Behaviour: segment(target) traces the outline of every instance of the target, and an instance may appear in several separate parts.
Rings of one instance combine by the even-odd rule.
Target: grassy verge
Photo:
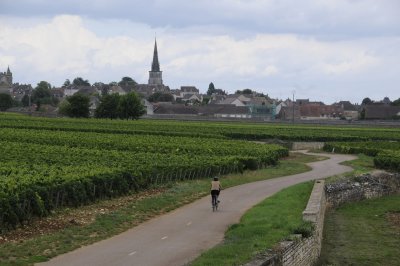
[[[328,211],[325,221],[324,234],[324,238],[320,260],[318,265],[400,265],[399,249],[400,245],[400,195],[394,195],[377,199],[367,200],[356,203],[349,203],[337,209]]]
[[[232,225],[227,231],[225,235],[225,239],[223,243],[204,253],[190,264],[193,266],[212,265],[240,265],[250,260],[256,254],[274,246],[278,242],[291,234],[295,228],[298,228],[302,223],[302,212],[306,206],[313,186],[313,182],[306,182],[283,190],[262,202],[254,207],[243,216],[239,224]]]
[[[225,241],[220,245],[204,253],[198,258],[192,262],[191,266],[214,265],[240,265],[252,259],[256,254],[274,246],[277,243],[292,233],[295,228],[301,227],[302,223],[302,212],[306,206],[314,182],[307,182],[286,189],[265,200],[265,201],[253,208],[243,216],[240,223],[229,228],[225,235]],[[373,158],[361,154],[358,159],[342,163],[355,168],[352,172],[336,176],[329,178],[333,181],[350,176],[368,172],[374,170]],[[319,159],[323,159],[322,155]]]
[[[57,255],[71,251],[82,246],[87,245],[120,233],[144,221],[161,214],[179,207],[187,203],[209,194],[209,180],[193,180],[185,182],[175,183],[153,189],[158,193],[144,192],[131,201],[119,207],[108,213],[99,213],[91,224],[81,225],[77,225],[71,224],[68,226],[50,234],[45,234],[14,242],[7,242],[0,245],[0,265],[28,265],[38,262],[45,261]],[[246,172],[242,174],[234,174],[222,177],[221,181],[224,187],[228,187],[250,182],[278,177],[304,172],[311,169],[303,163],[322,159],[317,157],[295,154],[280,162],[279,165],[256,171]],[[69,210],[62,210],[53,215],[59,215]],[[113,200],[110,200],[112,206]]]
[[[373,157],[367,156],[363,154],[357,154],[358,158],[354,160],[344,162],[341,164],[346,165],[351,167],[355,170],[342,174],[333,176],[326,179],[326,183],[333,183],[346,178],[352,177],[376,170],[374,166]]]

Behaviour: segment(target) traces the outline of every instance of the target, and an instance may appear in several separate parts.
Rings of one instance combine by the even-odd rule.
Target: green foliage
[[[68,100],[64,100],[59,104],[58,109],[58,113],[61,115],[65,116],[69,116],[70,104]]]
[[[118,107],[121,97],[119,94],[112,94],[110,95],[105,95],[101,97],[99,106],[96,108],[95,113],[95,117],[98,118],[106,118],[115,119],[119,117],[118,108]]]
[[[118,81],[118,85],[121,86],[128,86],[133,87],[138,84],[137,83],[135,80],[130,77],[123,77],[119,83]]]
[[[141,116],[145,114],[146,112],[142,103],[141,102],[140,98],[138,97],[136,93],[132,92],[125,95],[121,96],[117,108],[119,116],[122,119],[137,119]]]
[[[70,117],[74,117],[77,118],[82,117],[86,118],[89,117],[89,111],[90,101],[89,97],[78,93],[74,94],[74,95],[67,97],[66,101],[69,102],[63,105],[61,109],[61,113],[66,115]]]
[[[395,171],[400,171],[400,150],[384,150],[380,152],[379,152],[375,158],[374,159],[374,163],[377,167],[385,169],[387,169]]]
[[[4,93],[0,93],[0,111],[4,111],[12,107],[13,106],[13,102],[12,97],[8,94]]]
[[[2,115],[0,133],[0,145],[2,149],[0,156],[0,201],[3,208],[0,212],[0,228],[11,228],[33,217],[45,215],[55,208],[66,206],[77,206],[103,198],[112,197],[147,188],[152,185],[163,184],[176,180],[200,178],[233,172],[242,172],[247,169],[255,169],[276,164],[279,158],[289,155],[287,149],[274,145],[263,145],[241,141],[205,137],[201,138],[166,136],[142,134],[98,133],[90,132],[90,126],[93,122],[100,128],[110,126],[114,128],[125,125],[132,126],[135,125],[124,121],[106,122],[105,120],[37,119],[10,115]],[[51,130],[39,121],[52,123],[56,121],[62,124],[72,126],[75,130]],[[33,121],[38,128],[21,129],[21,121]]]
[[[45,81],[40,81],[37,85],[33,91],[31,101],[37,104],[37,110],[39,110],[41,105],[44,104],[50,104],[55,105],[58,103],[56,99],[52,96],[51,89],[51,84]]]
[[[397,171],[400,170],[400,141],[368,141],[366,142],[335,142],[325,143],[324,150],[329,152],[334,150],[334,151],[339,153],[356,154],[362,153],[370,156],[374,156],[374,163],[376,167],[385,169],[389,169]]]
[[[85,80],[81,77],[77,77],[73,80],[72,84],[76,86],[90,86],[90,84],[88,80]]]
[[[301,234],[303,238],[304,237],[309,237],[313,235],[314,230],[315,226],[314,223],[313,223],[309,221],[305,221],[303,220],[301,224],[293,229],[293,234]]]
[[[368,97],[367,97],[363,99],[362,104],[363,105],[367,105],[373,103],[373,101]]]
[[[151,102],[173,102],[174,100],[174,99],[173,95],[169,93],[156,92],[154,93],[148,97],[148,101]]]
[[[396,106],[400,106],[400,98],[398,98],[398,99],[393,101],[391,104],[391,105]]]
[[[245,90],[240,91],[242,90],[238,90],[234,93],[237,94],[253,94],[253,91],[250,89],[243,89]]]
[[[209,85],[207,92],[207,96],[208,94],[209,96],[216,92],[215,86],[214,85],[212,81]]]
[[[29,106],[30,102],[29,96],[25,94],[21,100],[22,105],[25,107]]]
[[[400,258],[398,254],[400,244],[398,218],[400,211],[400,196],[397,194],[376,199],[372,199],[346,204],[335,210],[326,212],[323,239],[321,254],[319,261],[316,265],[400,265]],[[390,216],[394,217],[392,221],[388,220]]]
[[[63,84],[64,87],[70,86],[71,84],[70,80],[68,79],[67,78]]]

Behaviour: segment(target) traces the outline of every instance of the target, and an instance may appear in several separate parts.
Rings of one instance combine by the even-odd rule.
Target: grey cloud
[[[400,35],[400,2],[396,0],[367,0],[363,1],[353,0],[319,1],[312,0],[296,1],[284,0],[276,1],[246,0],[238,1],[222,0],[218,1],[206,0],[201,1],[165,0],[132,1],[118,0],[110,1],[102,0],[98,1],[64,0],[55,1],[49,0],[3,0],[0,4],[0,14],[14,16],[53,16],[59,14],[73,14],[85,16],[97,19],[103,18],[114,19],[125,19],[155,27],[162,27],[169,26],[175,28],[183,28],[201,26],[223,25],[225,28],[241,31],[272,33],[288,33],[321,35],[332,34],[344,36],[356,35],[365,36]]]

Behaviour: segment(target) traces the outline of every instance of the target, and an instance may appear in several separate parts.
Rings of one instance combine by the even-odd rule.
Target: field
[[[279,159],[288,155],[288,150],[282,146],[249,142],[249,140],[277,139],[295,141],[353,141],[357,140],[386,142],[400,140],[400,129],[382,128],[276,125],[240,123],[190,122],[144,120],[134,121],[83,119],[59,119],[39,118],[10,114],[0,114],[0,143],[2,150],[0,157],[0,230],[8,230],[33,218],[45,216],[54,209],[67,206],[78,206],[104,198],[109,198],[145,189],[155,185],[181,180],[203,178],[211,176],[257,169],[270,165],[277,164]]]
[[[346,204],[337,209],[328,211],[325,219],[324,236],[320,260],[317,265],[400,265],[400,259],[398,255],[400,241],[400,195],[393,195],[377,199],[371,199],[360,202]]]
[[[357,154],[362,153],[366,155],[374,157],[374,163],[377,168],[388,169],[388,170],[399,171],[400,169],[400,141],[390,140],[392,141],[373,141],[351,142],[329,142],[325,144],[324,149],[326,151],[332,151],[340,153],[344,153]]]

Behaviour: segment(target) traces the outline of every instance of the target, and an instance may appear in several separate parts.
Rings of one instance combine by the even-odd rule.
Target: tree
[[[58,109],[58,113],[62,115],[69,116],[69,112],[70,104],[68,100],[64,100],[59,104]]]
[[[138,118],[146,113],[144,107],[136,93],[132,92],[125,95],[121,96],[118,106],[118,110],[119,116],[122,119],[138,119]]]
[[[372,100],[369,98],[367,97],[363,99],[362,104],[363,105],[368,105],[372,103]]]
[[[137,82],[130,77],[123,77],[119,83],[118,81],[118,85],[121,86],[128,86],[132,87],[138,84],[137,83]]]
[[[168,93],[156,92],[154,93],[148,97],[148,101],[151,102],[173,102],[174,100],[174,96]]]
[[[34,102],[38,105],[45,104],[56,104],[56,102],[53,96],[52,95],[51,88],[51,84],[45,81],[40,81],[37,85],[33,91],[32,96],[32,102]]]
[[[71,83],[69,79],[66,79],[63,85],[63,87],[66,87],[71,85]]]
[[[398,98],[398,99],[393,101],[391,104],[391,105],[396,106],[400,106],[400,98]]]
[[[212,81],[209,85],[207,92],[207,95],[211,95],[216,92],[215,86],[214,85]]]
[[[84,80],[84,79],[80,77],[76,77],[73,81],[73,85],[78,86],[91,86],[88,80]]]
[[[240,91],[242,90],[238,90],[234,93],[237,94],[251,94],[254,92],[250,89],[243,89],[245,90]]]
[[[101,97],[99,106],[96,108],[95,113],[95,117],[100,118],[107,118],[114,119],[119,117],[118,110],[119,100],[120,102],[121,96],[118,94],[113,94],[109,95],[105,95]]]
[[[67,98],[69,105],[69,106],[63,109],[65,115],[72,117],[89,117],[89,112],[90,100],[88,96],[83,95],[79,93],[77,93]]]
[[[0,111],[5,111],[13,106],[13,101],[12,97],[8,94],[4,93],[0,93]]]
[[[21,100],[22,105],[25,107],[29,106],[30,102],[29,95],[25,94]]]
[[[363,108],[360,113],[360,120],[365,120],[365,108]]]

